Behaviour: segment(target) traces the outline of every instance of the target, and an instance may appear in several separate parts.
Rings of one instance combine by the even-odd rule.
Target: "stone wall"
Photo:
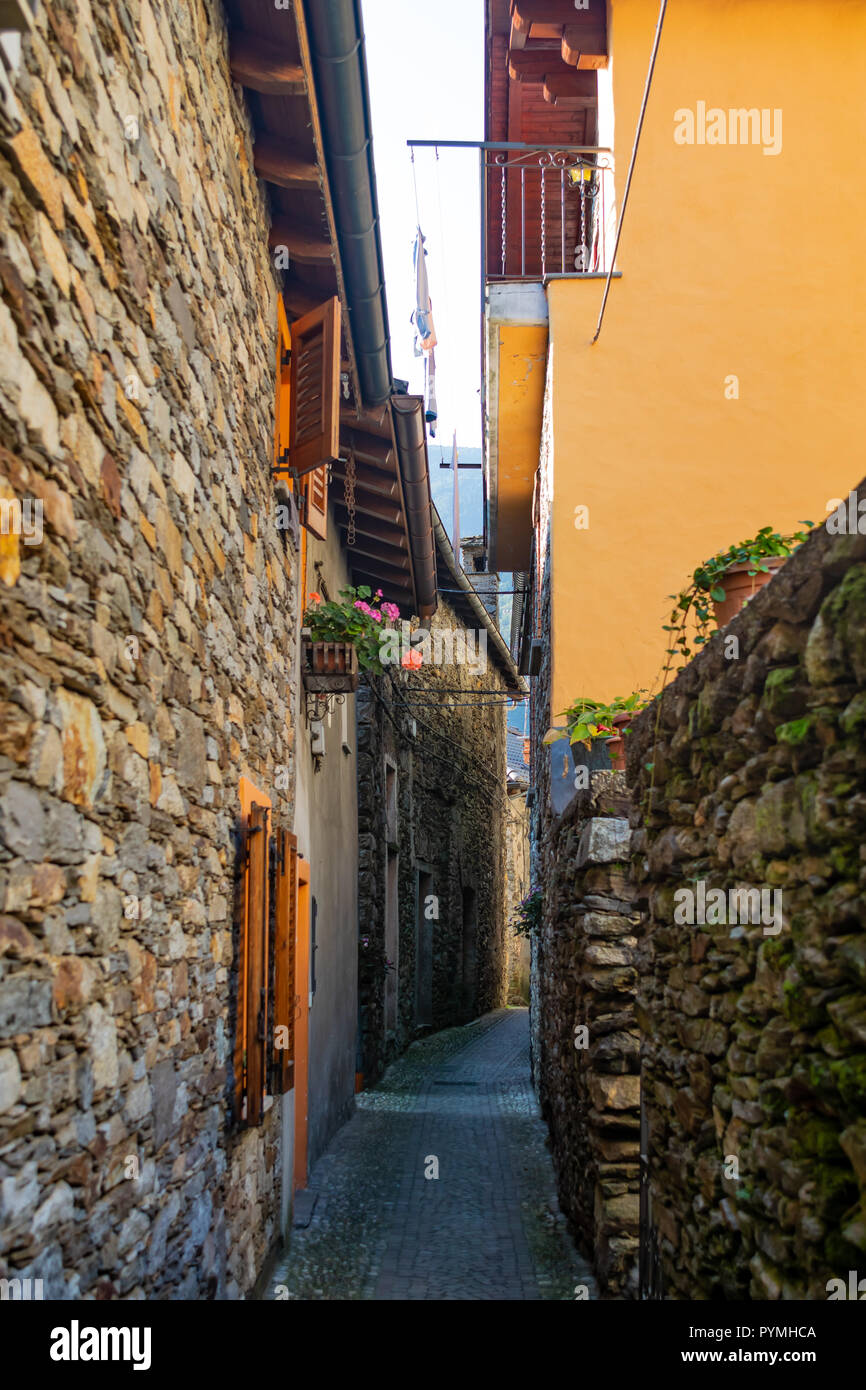
[[[562,816],[547,819],[539,851],[540,880],[544,886],[543,918],[534,949],[539,1017],[536,1082],[543,1113],[548,1123],[561,1204],[581,1247],[593,1261],[606,1294],[627,1297],[637,1290],[639,1151],[639,1036],[635,1020],[637,922],[628,867],[631,836],[627,817],[630,804],[623,773],[599,770],[589,773],[589,787],[578,792]]]
[[[361,1029],[361,1069],[367,1084],[415,1038],[425,1033],[467,1021],[505,1003],[507,983],[505,932],[505,708],[482,690],[506,689],[500,670],[489,657],[486,670],[474,676],[467,665],[426,666],[411,672],[393,666],[385,676],[365,678],[357,696],[359,805],[359,931]],[[418,1024],[418,869],[430,874],[429,893],[434,896],[432,1010],[429,1025]],[[386,876],[389,851],[397,855],[399,930],[396,961],[386,943]],[[397,970],[397,1026],[391,1027],[385,1017],[385,979],[389,967]],[[443,595],[432,627],[459,630],[462,623]],[[390,763],[396,782],[396,810],[389,824],[386,767]]]
[[[643,1082],[650,1164],[647,1227],[653,1293],[674,1298],[824,1299],[830,1278],[845,1280],[866,1260],[866,879],[863,842],[866,819],[866,535],[831,535],[822,527],[634,725],[627,771],[641,804],[635,815],[635,865],[649,916],[641,949],[640,1019],[643,1030]],[[683,891],[749,889],[767,892],[762,919],[735,904],[690,925]]]
[[[250,1290],[277,1229],[279,1102],[257,1130],[235,1136],[227,1126],[234,838],[241,773],[271,792],[276,818],[289,823],[291,770],[296,556],[274,524],[270,467],[273,434],[276,288],[267,252],[268,217],[253,170],[249,122],[229,77],[222,12],[215,0],[163,7],[144,0],[57,0],[43,7],[16,81],[19,117],[0,128],[0,497],[42,500],[45,530],[41,545],[5,535],[0,554],[0,1150],[0,1275],[42,1277],[47,1297],[236,1297]]]
[[[586,787],[577,789],[573,755],[566,738],[547,746],[542,740],[559,712],[551,710],[551,654],[549,639],[543,642],[538,673],[531,682],[532,813],[531,826],[532,885],[543,889],[542,926],[533,934],[530,997],[533,1080],[549,1130],[561,1204],[580,1247],[594,1261],[602,1287],[613,1297],[635,1292],[638,1212],[639,1042],[634,1015],[636,931],[632,885],[629,881],[628,795],[623,774],[611,772],[605,748],[582,750],[579,761],[587,767]],[[537,497],[533,633],[546,638],[550,631],[550,550],[552,429],[549,372]]]

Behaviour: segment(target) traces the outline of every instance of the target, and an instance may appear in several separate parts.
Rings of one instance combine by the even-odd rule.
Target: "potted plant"
[[[513,929],[517,936],[528,938],[537,930],[541,922],[543,906],[543,896],[540,889],[536,889],[520,902],[511,923]]]
[[[545,736],[544,743],[552,743],[566,732],[571,745],[605,739],[613,770],[625,770],[625,756],[624,737],[631,719],[648,703],[643,690],[624,697],[616,697],[609,703],[596,701],[581,697],[575,700],[561,715],[566,721],[565,726],[554,726]]]
[[[357,689],[360,670],[381,674],[383,670],[380,658],[380,634],[386,619],[393,623],[400,617],[397,605],[382,602],[381,589],[374,596],[369,586],[341,589],[338,600],[323,600],[318,593],[311,593],[303,619],[301,663],[305,689],[318,693],[349,692]]]
[[[681,593],[668,596],[676,602],[665,630],[673,634],[672,645],[667,651],[669,660],[678,654],[686,664],[700,647],[712,636],[712,621],[719,628],[725,626],[774,575],[793,551],[808,538],[804,531],[785,536],[766,526],[753,538],[731,546],[705,561],[694,570],[689,583]],[[694,635],[690,637],[686,629],[691,618],[695,626]],[[804,520],[803,526],[811,527],[812,523]]]

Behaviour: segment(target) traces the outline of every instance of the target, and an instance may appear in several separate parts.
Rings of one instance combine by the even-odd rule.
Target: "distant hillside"
[[[432,497],[450,539],[453,531],[453,471],[450,466],[452,451],[451,439],[445,440],[440,436],[435,440],[428,440],[428,454]],[[468,470],[461,468],[459,476],[460,524],[461,536],[480,535],[483,530],[483,503],[482,474],[480,468]],[[460,463],[480,464],[482,460],[482,451],[480,447],[461,446],[458,441],[458,458]],[[439,465],[444,461],[449,465],[446,469]]]

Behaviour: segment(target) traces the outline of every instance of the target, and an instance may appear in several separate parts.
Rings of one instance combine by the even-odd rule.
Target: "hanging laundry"
[[[438,419],[438,407],[436,397],[435,372],[435,351],[431,350],[425,355],[426,397],[425,419],[429,427],[430,437],[436,439],[436,423]]]
[[[415,349],[416,355],[433,350],[437,342],[432,313],[432,303],[430,297],[426,261],[425,239],[419,227],[417,230],[414,249],[414,262],[416,277],[416,306],[412,316],[416,334]]]

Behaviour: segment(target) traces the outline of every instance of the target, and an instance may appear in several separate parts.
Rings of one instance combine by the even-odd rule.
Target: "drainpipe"
[[[517,669],[509,648],[486,609],[478,593],[468,580],[455,554],[437,510],[432,507],[434,537],[445,565],[477,619],[479,626],[486,629],[489,641],[495,649],[505,674],[508,694],[516,698],[528,695],[528,690]]]
[[[394,395],[391,400],[395,436],[402,482],[410,548],[413,559],[416,597],[419,616],[425,618],[432,616],[437,609],[437,581],[435,551],[433,539],[433,510],[430,496],[423,402],[420,397]]]
[[[371,133],[371,124],[362,20],[359,0],[308,0],[305,11],[326,162],[346,285],[352,334],[364,404],[371,406],[383,404],[392,392],[390,345]]]

